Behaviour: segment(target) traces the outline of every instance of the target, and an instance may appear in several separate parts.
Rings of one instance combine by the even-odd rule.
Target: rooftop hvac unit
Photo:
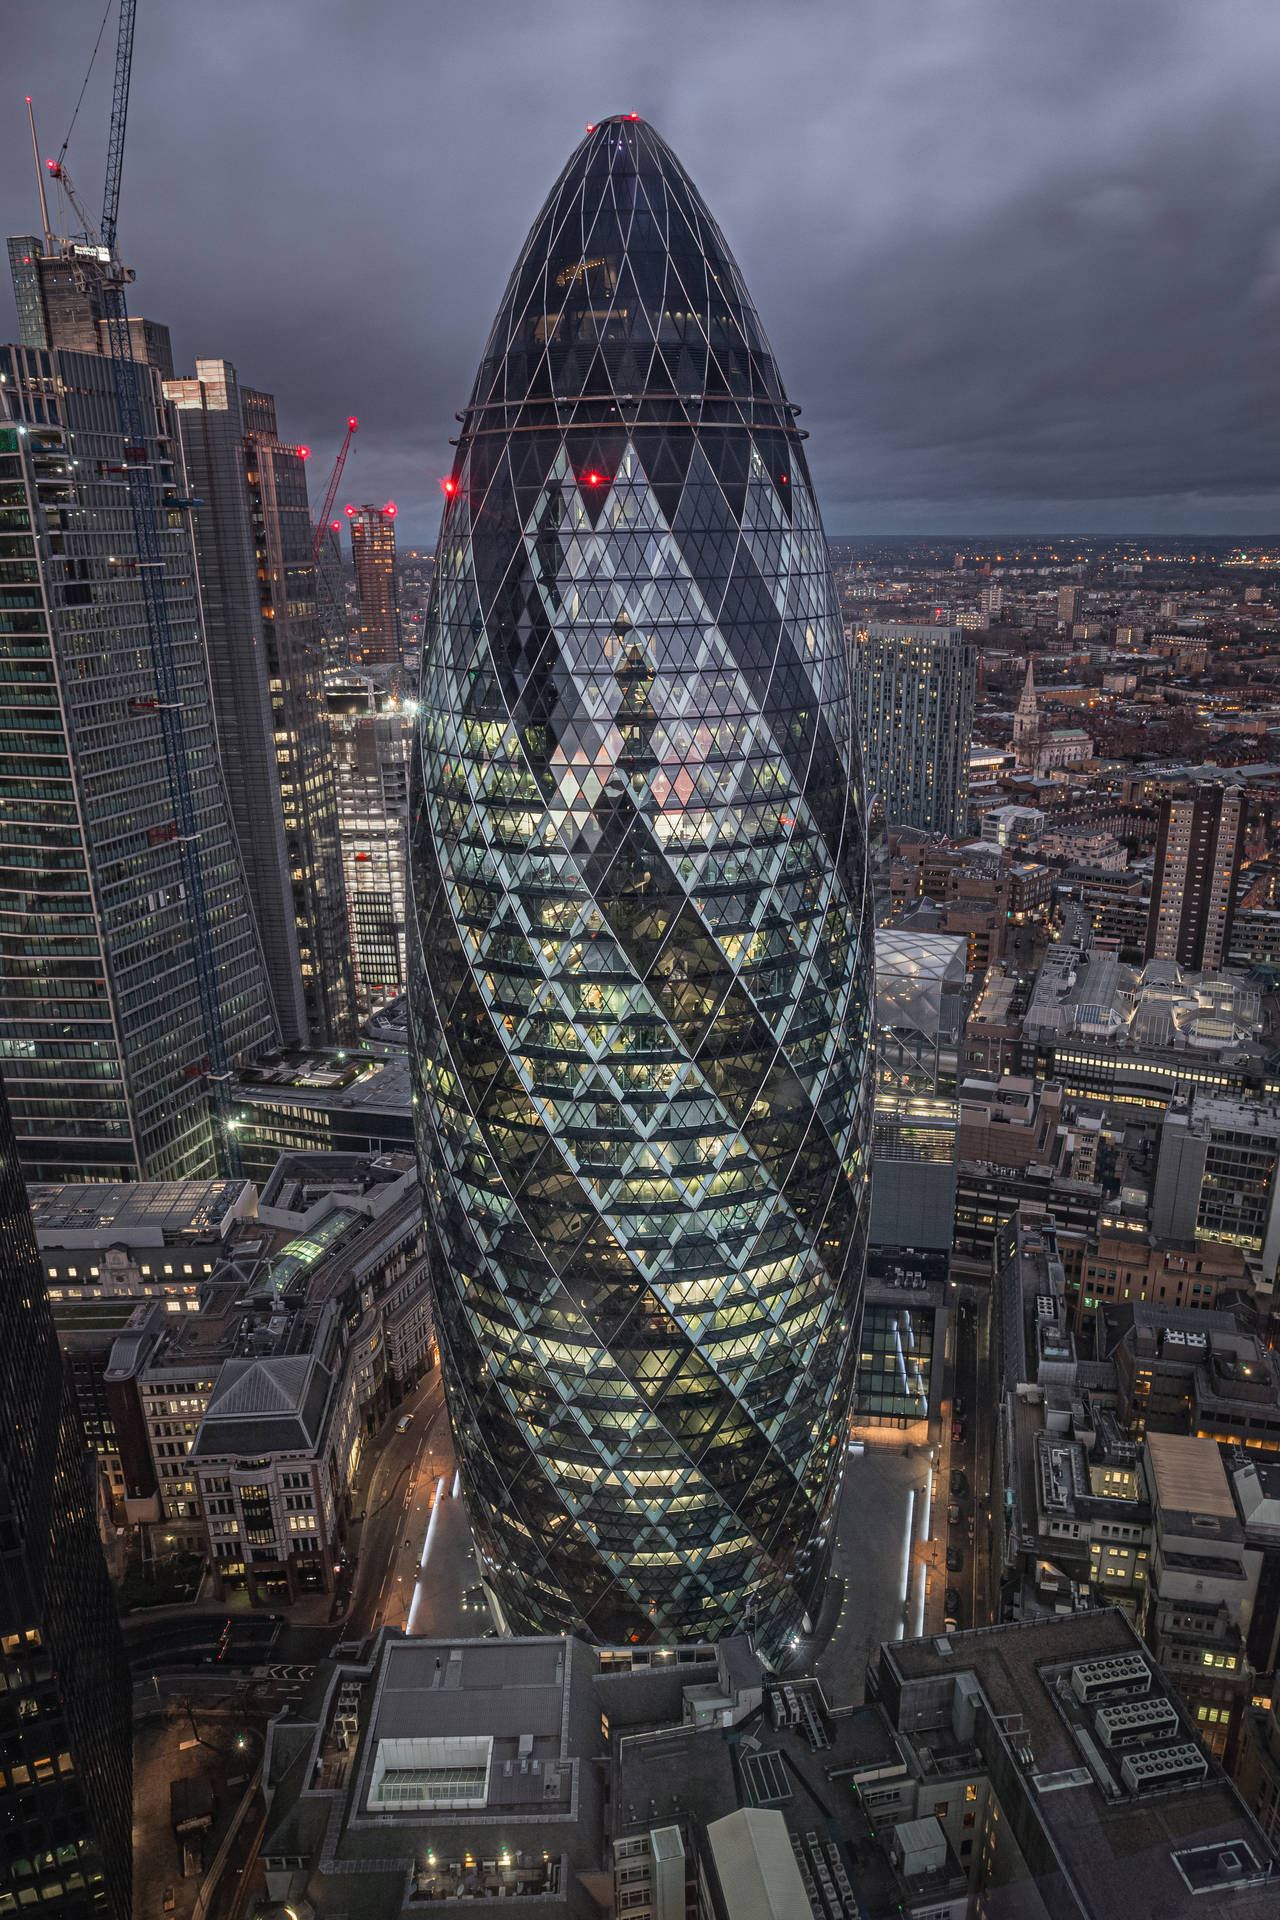
[[[1159,1694],[1142,1699],[1118,1701],[1100,1706],[1095,1717],[1095,1729],[1103,1746],[1109,1749],[1125,1748],[1156,1734],[1172,1737],[1178,1730],[1180,1724],[1176,1707],[1165,1695]]]
[[[1117,1693],[1149,1692],[1151,1683],[1151,1670],[1144,1658],[1137,1652],[1098,1659],[1073,1666],[1070,1677],[1072,1691],[1079,1702],[1088,1704]]]
[[[1196,1742],[1184,1742],[1173,1745],[1127,1753],[1121,1761],[1121,1778],[1131,1793],[1139,1794],[1203,1779],[1208,1771],[1208,1761],[1204,1752]]]

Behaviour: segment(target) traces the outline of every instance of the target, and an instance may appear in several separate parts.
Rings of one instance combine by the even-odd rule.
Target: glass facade
[[[53,1180],[205,1177],[217,1171],[217,1150],[206,1069],[208,1044],[200,1003],[184,870],[158,707],[110,362],[97,354],[0,346],[0,1068],[27,1177]],[[273,1043],[275,1023],[218,752],[180,448],[156,368],[138,364],[150,463],[163,519],[159,540],[227,1050],[239,1062]]]
[[[357,1002],[361,1018],[403,993],[406,980],[406,913],[408,777],[413,729],[411,718],[384,680],[398,669],[351,669],[326,675],[330,746],[337,792],[338,820]]]
[[[0,1493],[0,1915],[35,1909],[48,1915],[128,1920],[130,1903],[132,1694],[114,1603],[97,1530],[93,1464],[64,1377],[7,1108],[0,1094],[0,1416],[5,1436]]]
[[[465,1486],[489,1586],[517,1631],[575,1629],[605,1640],[710,1636],[746,1624],[778,1648],[820,1594],[857,1354],[869,1130],[870,937],[861,800],[841,619],[794,415],[735,261],[681,165],[651,127],[631,117],[602,124],[576,150],[532,229],[497,318],[458,437],[423,651],[422,703],[411,793],[410,987],[419,1143],[434,1219],[439,1342]]]

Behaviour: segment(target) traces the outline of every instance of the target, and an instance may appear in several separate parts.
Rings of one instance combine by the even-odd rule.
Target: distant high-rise
[[[1247,802],[1241,789],[1220,784],[1177,788],[1162,798],[1146,946],[1147,957],[1171,960],[1188,969],[1213,970],[1222,967],[1229,949],[1237,886],[1244,843]]]
[[[411,715],[380,678],[397,678],[395,669],[353,669],[329,674],[326,685],[332,758],[338,798],[339,829],[358,1009],[362,1017],[402,992],[406,981],[406,881],[409,762],[413,729]]]
[[[1058,591],[1057,602],[1057,616],[1059,623],[1071,625],[1078,619],[1080,606],[1083,596],[1083,589],[1076,585],[1061,585]]]
[[[0,1797],[5,1819],[0,1839],[0,1910],[17,1915],[26,1909],[67,1920],[129,1920],[131,1908],[131,1778],[132,1694],[112,1594],[97,1529],[91,1457],[66,1386],[6,1105],[0,1093],[0,1416],[4,1437],[0,1466],[0,1733],[3,1750]]]
[[[410,1008],[418,1145],[432,1199],[439,1342],[449,1407],[485,1579],[515,1631],[580,1629],[603,1640],[714,1638],[746,1626],[779,1654],[822,1596],[858,1350],[866,1230],[871,954],[862,787],[836,588],[793,411],[737,263],[686,171],[652,127],[630,115],[595,126],[564,167],[514,269],[460,427],[426,629],[411,795]]]
[[[166,396],[175,407],[195,506],[192,513],[221,755],[283,1039],[294,1045],[342,1043],[354,1033],[354,996],[338,838],[336,794],[329,757],[304,454],[279,440],[272,397],[240,386],[233,366],[222,360],[197,360],[195,376],[165,382]]]
[[[395,505],[380,508],[369,505],[348,509],[359,612],[359,642],[354,650],[365,664],[400,664],[402,649],[396,574]]]
[[[959,627],[900,623],[871,623],[855,630],[853,642],[853,702],[860,734],[868,795],[879,797],[887,824],[912,826],[959,839],[966,829],[970,751],[977,689],[977,648],[968,633]]]
[[[0,346],[0,468],[0,503],[5,511],[5,609],[0,620],[0,799],[0,1067],[28,1177],[119,1179],[213,1174],[218,1160],[207,1074],[209,1052],[174,799],[167,766],[110,364],[101,354]],[[242,1061],[273,1043],[276,1027],[218,755],[177,427],[155,368],[138,367],[152,478],[165,514],[159,537],[223,1023],[229,1055]]]

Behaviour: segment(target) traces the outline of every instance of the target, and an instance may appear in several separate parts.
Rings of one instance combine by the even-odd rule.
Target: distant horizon
[[[1280,541],[1280,527],[1272,531],[1236,532],[1162,533],[1158,532],[1118,533],[1071,531],[1019,532],[1008,530],[991,533],[980,533],[945,530],[941,532],[875,532],[869,533],[827,532],[828,543],[840,541],[882,541],[943,542],[983,546],[998,543],[1042,544],[1047,541],[1117,544],[1148,544],[1157,542],[1172,545],[1256,543],[1262,541]]]

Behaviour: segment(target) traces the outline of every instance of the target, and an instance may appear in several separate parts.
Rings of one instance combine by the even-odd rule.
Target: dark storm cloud
[[[170,322],[180,363],[220,354],[279,396],[282,431],[312,445],[321,482],[347,411],[362,419],[346,497],[398,500],[404,537],[433,539],[450,436],[510,267],[541,200],[588,119],[634,107],[656,123],[690,169],[735,248],[812,436],[810,455],[831,530],[1271,530],[1280,525],[1276,331],[1280,313],[1280,12],[1270,0],[845,0],[783,6],[740,0],[668,0],[333,4],[326,0],[141,0],[121,238],[139,276],[135,308]],[[21,95],[35,94],[46,153],[59,146],[101,17],[101,0],[9,0],[5,35],[12,95],[0,122],[0,208],[7,232],[31,229],[36,207]],[[114,19],[68,157],[92,205],[99,198]]]

